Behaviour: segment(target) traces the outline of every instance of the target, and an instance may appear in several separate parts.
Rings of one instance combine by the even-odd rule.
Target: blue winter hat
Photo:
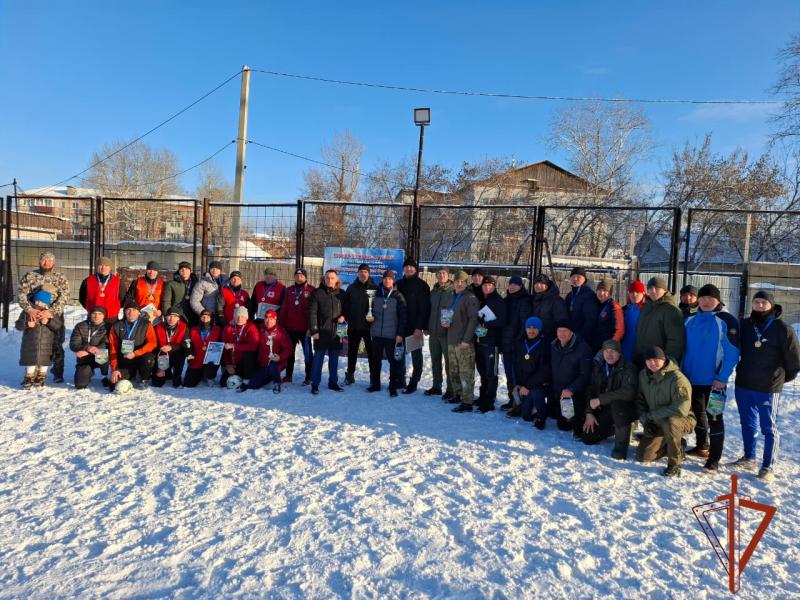
[[[510,278],[508,282],[510,284],[515,284],[519,286],[523,286],[523,280],[520,276],[516,275]]]
[[[44,304],[49,306],[52,302],[52,295],[50,292],[43,289],[40,289],[34,293],[31,299],[32,302],[40,302]]]
[[[543,324],[540,318],[535,316],[531,316],[526,320],[525,324],[525,328],[535,328],[542,332]]]

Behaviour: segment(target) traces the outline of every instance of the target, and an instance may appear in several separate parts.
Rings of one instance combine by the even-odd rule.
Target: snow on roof
[[[103,195],[101,191],[90,188],[84,188],[69,186],[56,186],[54,187],[45,187],[29,189],[19,196],[22,197],[36,197],[37,195],[46,196],[63,196],[64,198],[77,197],[83,197]],[[192,196],[174,195],[167,195],[157,198],[159,200],[174,200],[178,201],[195,200]]]

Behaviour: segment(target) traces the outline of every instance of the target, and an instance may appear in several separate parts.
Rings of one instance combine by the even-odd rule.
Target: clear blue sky
[[[234,73],[241,65],[327,77],[423,87],[556,95],[621,95],[630,97],[765,98],[776,77],[776,53],[800,27],[800,2],[793,0],[758,3],[739,1],[602,2],[465,1],[343,2],[71,1],[3,0],[0,9],[0,185],[17,177],[25,188],[50,185],[86,167],[91,153],[107,142],[134,138]],[[335,132],[348,128],[365,144],[364,166],[415,154],[419,134],[411,119],[414,106],[431,106],[433,124],[426,132],[425,158],[450,166],[491,156],[512,156],[523,162],[547,158],[561,162],[544,144],[550,118],[561,103],[454,97],[336,86],[253,74],[249,138],[307,156],[318,157],[321,144]],[[659,147],[653,158],[640,169],[643,180],[654,184],[674,148],[713,130],[716,150],[726,152],[740,146],[754,154],[762,152],[770,128],[765,107],[703,107],[683,106],[645,106]],[[147,143],[175,151],[183,169],[199,161],[236,136],[239,84],[235,81],[148,138]],[[249,202],[295,200],[302,185],[302,172],[312,165],[250,145],[245,193]],[[232,180],[235,154],[233,146],[218,157],[220,165]],[[191,172],[179,180],[190,191],[197,181]]]

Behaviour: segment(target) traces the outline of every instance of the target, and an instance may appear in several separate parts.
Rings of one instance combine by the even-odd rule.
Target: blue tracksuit
[[[622,342],[622,353],[627,362],[633,362],[637,325],[641,312],[640,307],[634,303],[629,303],[623,308],[625,332]]]
[[[740,416],[745,457],[755,459],[757,442],[758,426],[760,421],[761,432],[765,437],[765,444],[762,464],[762,468],[771,468],[778,455],[779,435],[777,427],[778,409],[780,394],[773,392],[763,392],[737,387],[735,391],[737,404]]]
[[[728,326],[718,312],[704,312],[699,310],[695,315],[687,319],[685,323],[686,333],[686,349],[680,368],[693,385],[704,386],[711,386],[714,380],[727,383],[739,360],[739,349],[730,342],[728,331]]]

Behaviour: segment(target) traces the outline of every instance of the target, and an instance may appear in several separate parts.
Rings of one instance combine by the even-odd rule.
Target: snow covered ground
[[[268,391],[239,394],[216,388],[147,390],[129,398],[109,395],[98,387],[78,393],[70,383],[30,393],[19,390],[18,333],[0,333],[5,356],[0,376],[0,598],[182,598],[259,597],[282,598],[618,598],[718,598],[728,594],[722,569],[693,518],[691,507],[730,491],[729,473],[710,479],[690,460],[681,479],[666,480],[658,474],[664,466],[613,462],[609,444],[589,449],[550,424],[544,433],[501,413],[455,415],[438,398],[366,393],[366,365],[361,365],[356,384],[340,395],[324,389],[316,398],[298,384],[286,386],[280,396]],[[769,485],[743,473],[739,492],[778,507],[777,515],[744,573],[740,598],[787,598],[800,596],[798,527],[798,440],[800,387],[791,386],[782,400],[780,478]],[[727,407],[726,461],[738,457],[742,451],[735,404]]]

